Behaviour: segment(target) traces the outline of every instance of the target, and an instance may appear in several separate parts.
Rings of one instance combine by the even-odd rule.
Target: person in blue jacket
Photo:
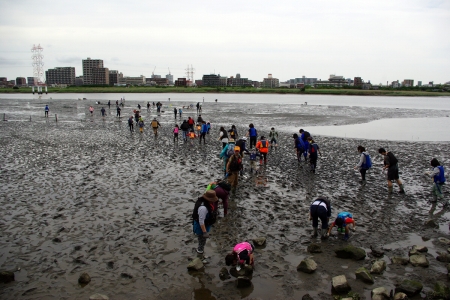
[[[201,126],[200,135],[199,143],[200,145],[203,138],[204,144],[206,144],[206,135],[208,131],[208,129],[207,125],[205,121],[203,121]]]
[[[301,129],[300,128],[299,132],[301,135],[300,137],[304,144],[304,150],[303,155],[305,160],[305,164],[307,162],[307,158],[309,146],[308,138],[311,137],[310,133]]]
[[[49,107],[47,104],[45,107],[45,117],[47,117],[48,119]]]
[[[297,135],[299,134],[293,134],[294,142],[294,147],[296,150],[296,154],[298,162],[301,162],[301,157],[305,150],[305,145],[302,139]]]
[[[443,197],[443,193],[442,188],[446,180],[444,171],[444,167],[440,165],[439,161],[435,158],[433,158],[430,163],[433,168],[431,172],[430,173],[431,178],[433,179],[433,183],[432,192],[433,198],[432,202],[437,202],[438,198],[440,201],[444,199]],[[448,201],[444,201],[442,205],[447,206],[448,205]]]
[[[249,149],[252,149],[255,145],[256,147],[257,138],[258,134],[257,133],[256,127],[255,129],[253,123],[249,124],[249,129],[247,135],[250,139]]]

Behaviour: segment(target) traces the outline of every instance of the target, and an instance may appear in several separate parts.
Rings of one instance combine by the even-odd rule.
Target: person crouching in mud
[[[328,236],[327,232],[329,219],[331,216],[331,204],[330,200],[326,197],[317,197],[310,206],[310,213],[309,220],[312,220],[313,232],[312,237],[316,237],[321,234],[321,239],[326,239]],[[322,230],[318,234],[318,221],[319,217],[321,221],[321,225]]]
[[[327,236],[329,236],[333,228],[333,227],[337,226],[338,228],[337,227],[338,232],[345,232],[344,238],[342,239],[347,240],[349,239],[349,230],[351,226],[353,231],[357,230],[356,229],[356,223],[353,218],[352,214],[348,212],[341,212],[341,214],[340,212],[335,220],[328,229]]]
[[[204,253],[204,247],[206,243],[206,239],[209,238],[209,233],[211,226],[215,223],[217,214],[214,208],[214,203],[218,201],[215,190],[208,190],[196,201],[192,216],[193,220],[193,232],[197,235],[198,241],[198,246],[196,250],[197,253],[202,254]]]
[[[254,257],[253,253],[254,251],[254,247],[251,243],[247,242],[242,242],[235,245],[232,252],[226,255],[225,260],[227,266],[233,265],[237,265],[242,266],[246,264],[253,266],[254,266]]]

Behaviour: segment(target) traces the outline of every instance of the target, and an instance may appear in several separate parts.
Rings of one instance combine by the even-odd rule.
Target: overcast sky
[[[155,74],[166,76],[169,67],[174,78],[185,77],[185,70],[189,64],[195,68],[194,79],[201,79],[202,75],[215,73],[224,76],[235,76],[238,72],[243,77],[260,81],[270,73],[281,81],[303,76],[326,80],[331,73],[349,78],[360,76],[366,81],[384,84],[388,81],[410,79],[440,83],[450,81],[450,0],[385,0],[371,1],[349,0],[344,1],[324,0],[239,1],[235,0],[219,1],[104,0],[50,1],[15,0],[2,2],[0,7],[0,77],[27,77],[33,74],[31,51],[33,44],[40,44],[44,49],[44,69],[59,67],[75,67],[77,76],[82,75],[81,61],[86,58],[103,59],[105,67],[122,72],[126,76],[150,76],[155,68]]]

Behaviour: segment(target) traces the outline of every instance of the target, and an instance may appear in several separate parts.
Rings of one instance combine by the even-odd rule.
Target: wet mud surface
[[[423,283],[425,292],[433,288],[434,281],[447,281],[447,264],[436,260],[437,252],[447,252],[448,245],[439,241],[439,237],[450,238],[448,227],[450,211],[430,204],[431,181],[422,175],[432,157],[437,157],[445,167],[449,166],[450,143],[393,142],[334,138],[313,135],[322,152],[316,175],[309,173],[309,164],[296,162],[291,132],[280,131],[279,147],[269,153],[267,166],[261,167],[259,175],[250,175],[247,169],[229,203],[229,214],[214,225],[205,250],[207,263],[203,271],[187,271],[186,266],[195,256],[196,238],[192,232],[191,215],[195,199],[203,193],[208,183],[222,176],[221,143],[217,141],[219,126],[235,124],[242,135],[251,122],[266,137],[270,127],[283,128],[295,126],[308,130],[308,126],[359,123],[386,117],[416,117],[425,115],[421,110],[346,107],[241,105],[220,103],[204,105],[202,116],[214,125],[205,145],[174,143],[171,135],[174,123],[173,107],[166,107],[159,119],[162,126],[156,139],[152,136],[149,121],[156,113],[142,112],[147,123],[143,134],[128,131],[127,118],[138,103],[127,102],[120,121],[112,108],[105,119],[100,116],[98,104],[92,117],[87,109],[94,101],[45,101],[0,103],[0,109],[7,112],[8,122],[0,122],[0,269],[15,271],[16,282],[0,285],[0,299],[88,299],[93,293],[101,293],[115,299],[298,299],[308,292],[315,299],[332,299],[331,277],[344,274],[353,290],[368,300],[372,289],[381,286],[391,289],[404,278],[417,279]],[[311,238],[312,227],[308,217],[309,205],[316,195],[325,195],[331,198],[334,218],[339,211],[351,211],[359,227],[347,243],[336,232],[326,241]],[[266,236],[266,245],[255,250],[255,268],[251,287],[242,289],[235,288],[235,278],[222,281],[218,276],[226,254],[239,241]],[[355,279],[355,270],[362,266],[370,268],[373,257],[369,255],[362,262],[336,258],[334,250],[349,243],[370,252],[370,246],[384,247],[387,270],[376,277],[373,285]],[[386,181],[381,173],[382,157],[376,153],[379,147],[385,147],[397,156],[407,195],[388,195]],[[427,245],[430,266],[426,268],[391,264],[390,256],[407,256],[412,245]],[[374,165],[367,175],[367,186],[359,186],[360,175],[353,168],[358,160],[356,148],[359,144],[365,146],[372,156]],[[296,271],[297,265],[307,256],[313,256],[319,267],[313,275]],[[305,250],[312,241],[322,245],[323,253],[311,254]],[[78,278],[86,271],[93,280],[83,287],[78,284]],[[425,113],[431,117],[445,116],[449,112],[429,110]],[[43,108],[47,102],[50,106],[50,119],[43,118]],[[424,225],[431,217],[440,227],[431,228]],[[184,110],[184,116],[196,117],[196,110]],[[58,123],[54,119],[54,113],[58,113]]]

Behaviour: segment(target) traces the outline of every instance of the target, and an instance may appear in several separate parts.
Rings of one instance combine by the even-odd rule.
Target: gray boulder
[[[426,246],[422,246],[414,245],[410,251],[409,252],[409,256],[419,254],[428,252],[428,248]]]
[[[259,238],[255,238],[252,240],[255,246],[263,246],[266,242],[266,238],[264,237],[257,237]]]
[[[109,297],[105,295],[97,293],[92,295],[89,298],[89,300],[109,300]]]
[[[229,273],[227,268],[225,267],[223,267],[220,272],[219,275],[220,279],[222,280],[226,280],[231,278],[230,274]]]
[[[391,260],[392,264],[397,264],[404,265],[408,264],[409,260],[408,258],[400,257],[392,257]]]
[[[411,255],[409,259],[409,262],[414,266],[428,267],[429,266],[429,262],[425,256],[426,255],[416,254],[415,255]]]
[[[408,298],[408,297],[405,293],[399,292],[400,293],[396,293],[394,296],[394,300],[407,300]]]
[[[243,288],[251,286],[251,282],[250,278],[243,276],[239,276],[236,281],[236,287],[239,288]]]
[[[199,270],[203,268],[204,266],[204,265],[201,259],[197,257],[188,264],[187,269],[190,270]]]
[[[297,267],[297,271],[301,271],[305,273],[313,273],[317,268],[317,264],[314,260],[310,258],[303,259]]]
[[[424,225],[427,227],[432,228],[439,228],[439,225],[432,219],[428,220],[427,220]]]
[[[374,283],[374,279],[373,278],[367,269],[363,267],[361,267],[355,271],[356,278],[361,280],[367,283],[373,284]]]
[[[371,291],[372,299],[373,300],[387,300],[390,298],[390,294],[389,290],[388,290],[384,287],[379,287],[377,288],[376,288]]]
[[[341,258],[357,260],[361,260],[365,258],[366,257],[366,253],[364,249],[356,247],[352,245],[348,245],[344,247],[336,250],[335,251],[337,257]]]
[[[307,251],[311,253],[320,253],[322,252],[321,247],[319,244],[314,243],[310,244],[307,248]]]
[[[370,246],[371,252],[371,254],[375,257],[382,257],[384,256],[384,252],[381,248],[374,246]]]
[[[3,283],[7,283],[11,282],[15,280],[15,277],[14,272],[8,271],[0,271],[0,282]]]
[[[351,290],[351,288],[348,283],[346,278],[345,275],[340,275],[332,278],[332,288],[338,293],[345,293]]]
[[[412,297],[419,294],[422,290],[423,289],[423,285],[419,282],[414,280],[403,280],[395,289],[395,293],[399,293],[400,292],[405,293],[408,297]]]
[[[82,285],[87,285],[91,280],[91,279],[88,273],[82,273],[79,278],[78,281],[79,284]]]
[[[383,260],[376,260],[373,264],[371,268],[370,273],[375,274],[381,274],[386,268],[386,262]]]
[[[450,254],[448,253],[437,253],[439,254],[436,258],[438,261],[443,262],[449,263],[450,261]]]
[[[230,275],[237,278],[242,276],[244,277],[248,277],[252,276],[253,272],[253,267],[250,265],[246,265],[242,267],[241,268],[238,272],[235,266],[230,269]]]

